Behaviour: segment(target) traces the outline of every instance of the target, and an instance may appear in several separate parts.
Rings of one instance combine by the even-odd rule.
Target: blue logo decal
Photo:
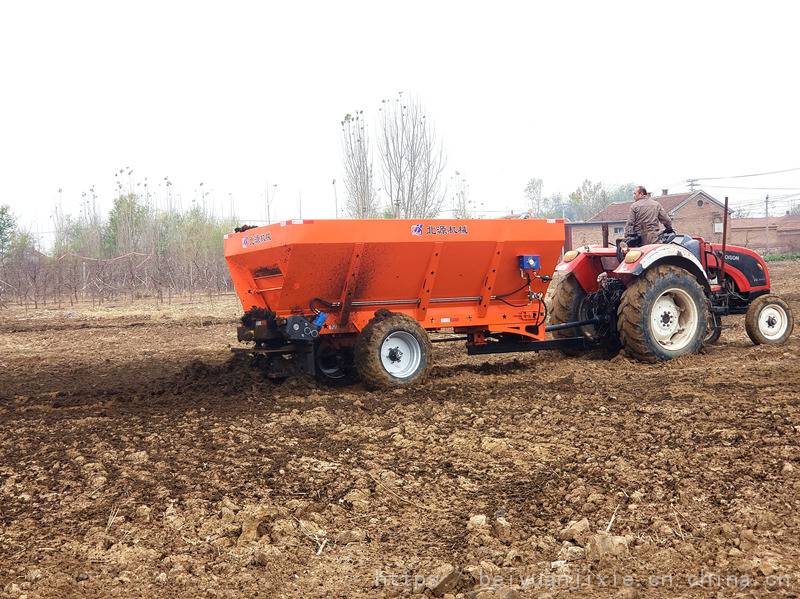
[[[421,236],[423,232],[423,223],[418,223],[420,224],[416,224],[411,227],[411,231],[412,235],[417,236]]]

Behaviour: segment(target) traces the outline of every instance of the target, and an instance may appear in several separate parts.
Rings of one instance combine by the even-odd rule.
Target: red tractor
[[[548,331],[562,342],[561,349],[570,356],[592,347],[613,351],[623,348],[629,356],[646,361],[666,360],[698,352],[704,344],[713,343],[718,339],[722,328],[721,317],[732,314],[746,314],[745,325],[748,336],[756,344],[781,344],[792,332],[793,318],[790,308],[785,301],[770,293],[770,277],[766,263],[760,255],[746,248],[726,245],[723,232],[723,244],[711,244],[700,238],[670,232],[661,234],[658,243],[632,248],[633,239],[617,240],[616,247],[586,246],[566,252],[561,263],[556,268],[557,276],[551,291]]]

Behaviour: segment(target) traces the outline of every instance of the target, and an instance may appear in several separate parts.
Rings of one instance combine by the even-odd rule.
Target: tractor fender
[[[555,271],[566,276],[570,274],[574,275],[582,289],[587,293],[596,291],[598,289],[597,276],[604,271],[600,259],[604,256],[594,254],[587,248],[588,251],[580,251],[576,257],[568,262],[561,262],[555,267]]]
[[[656,246],[652,249],[642,248],[643,254],[637,261],[631,264],[623,261],[613,272],[619,275],[640,276],[646,271],[658,264],[670,264],[683,268],[692,273],[708,294],[710,291],[710,285],[704,269],[697,257],[684,247],[677,245],[671,244]]]

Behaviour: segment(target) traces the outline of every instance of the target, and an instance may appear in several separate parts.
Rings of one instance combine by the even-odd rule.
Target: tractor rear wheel
[[[626,353],[639,360],[651,362],[671,359],[699,351],[708,332],[708,312],[704,291],[693,275],[684,269],[670,265],[656,265],[635,281],[624,291],[618,311],[618,332]]]
[[[570,273],[564,277],[554,280],[551,286],[552,290],[548,308],[549,318],[549,324],[553,325],[590,319],[589,308],[586,294],[574,275]],[[551,333],[554,339],[583,336],[589,339],[593,339],[594,326],[585,326],[571,329],[558,330]],[[574,357],[584,354],[582,350],[574,348],[560,349],[564,355]]]
[[[754,344],[781,344],[787,340],[793,329],[793,315],[790,308],[786,302],[777,296],[769,294],[759,297],[749,305],[745,319],[745,328],[748,335]]]
[[[355,361],[356,367],[365,385],[372,389],[384,389],[409,385],[423,381],[428,375],[432,366],[432,345],[427,333],[416,320],[404,314],[379,310],[359,335],[355,348]]]

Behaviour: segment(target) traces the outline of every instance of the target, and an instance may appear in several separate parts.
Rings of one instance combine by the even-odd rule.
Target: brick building
[[[785,215],[778,217],[742,218],[729,220],[729,228],[728,239],[731,244],[747,247],[763,253],[777,254],[799,252],[800,248],[800,216]]]
[[[664,207],[673,223],[674,229],[678,232],[702,237],[709,241],[721,242],[723,222],[724,205],[707,193],[701,190],[689,193],[668,194],[665,189],[661,196],[654,196]],[[612,203],[587,221],[568,224],[567,243],[571,243],[570,247],[603,243],[603,229],[607,226],[609,243],[612,245],[617,238],[624,237],[624,228],[632,202]]]

